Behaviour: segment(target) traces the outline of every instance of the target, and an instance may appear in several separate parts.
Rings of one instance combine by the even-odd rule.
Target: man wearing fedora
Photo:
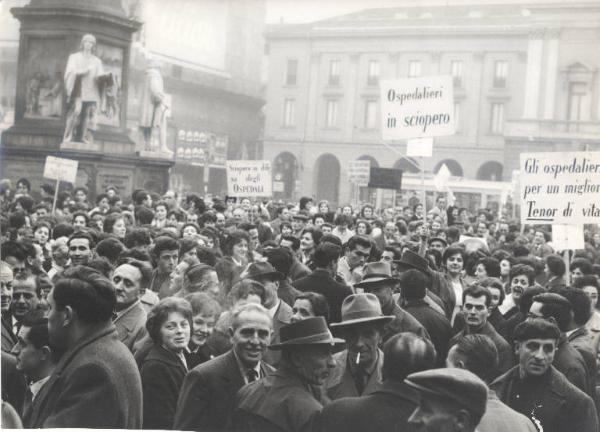
[[[436,354],[432,343],[411,333],[399,333],[386,342],[383,349],[384,357],[382,372],[383,381],[380,387],[372,392],[361,397],[343,398],[334,401],[323,409],[320,421],[320,432],[331,432],[396,431],[405,431],[409,432],[415,430],[406,422],[417,406],[416,392],[403,382],[409,374],[430,369],[435,367]]]
[[[281,342],[269,348],[281,351],[281,367],[276,371],[265,378],[243,387],[237,394],[233,419],[233,429],[249,432],[278,431],[292,432],[311,431],[316,427],[316,422],[323,407],[323,401],[316,395],[314,389],[324,384],[334,365],[332,353],[335,346],[345,342],[332,336],[323,317],[313,317],[281,327]]]
[[[242,275],[242,279],[249,279],[261,283],[265,288],[265,300],[263,306],[267,308],[272,319],[273,325],[273,330],[271,338],[271,344],[277,344],[279,341],[279,335],[281,327],[290,323],[293,314],[292,309],[288,304],[279,299],[278,294],[279,282],[285,278],[283,274],[275,270],[273,266],[268,262],[255,262],[250,265]],[[270,351],[265,354],[264,361],[276,367],[280,359],[280,353],[275,351]]]
[[[335,367],[328,379],[326,385],[328,396],[333,400],[345,397],[355,397],[370,393],[379,387],[381,380],[381,372],[383,364],[383,352],[378,348],[382,342],[384,327],[396,318],[392,315],[383,315],[379,301],[374,294],[353,294],[345,299],[342,305],[342,322],[330,324],[332,329],[340,329],[346,342],[346,349],[334,355]]]
[[[400,307],[394,299],[393,294],[396,286],[400,281],[392,276],[390,264],[386,262],[372,262],[365,265],[363,278],[361,282],[356,284],[355,287],[363,289],[365,293],[373,293],[379,301],[383,314],[395,317],[387,323],[384,327],[382,335],[382,344],[395,334],[402,332],[411,332],[419,335],[425,338],[430,339],[428,332],[414,317]]]

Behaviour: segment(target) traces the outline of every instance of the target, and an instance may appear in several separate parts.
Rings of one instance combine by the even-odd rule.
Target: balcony
[[[596,141],[600,140],[600,121],[578,121],[556,120],[519,119],[506,121],[504,132],[505,137],[534,139],[579,140],[592,140]]]

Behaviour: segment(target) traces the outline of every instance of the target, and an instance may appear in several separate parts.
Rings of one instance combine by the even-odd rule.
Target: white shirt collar
[[[48,381],[51,375],[48,375],[48,376],[29,385],[32,396],[32,401],[33,401],[38,393],[41,389],[44,384]]]

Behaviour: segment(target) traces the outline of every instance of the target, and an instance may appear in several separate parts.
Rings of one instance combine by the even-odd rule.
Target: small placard
[[[78,161],[69,159],[60,158],[52,156],[47,156],[44,168],[44,173],[43,175],[45,178],[74,183],[76,178],[78,166]]]

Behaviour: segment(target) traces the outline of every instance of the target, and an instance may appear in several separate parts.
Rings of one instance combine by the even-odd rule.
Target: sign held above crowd
[[[69,159],[55,157],[53,156],[47,156],[46,159],[43,176],[46,178],[55,180],[68,182],[74,184],[76,178],[78,166],[78,161]]]
[[[521,224],[548,224],[581,225],[589,223],[595,224],[600,223],[600,152],[550,152],[546,153],[524,153],[520,154],[521,214]]]
[[[354,184],[358,186],[366,186],[369,184],[370,176],[370,160],[357,160],[355,161],[350,161],[348,169],[348,178],[349,182]]]
[[[386,168],[370,167],[370,179],[367,187],[373,188],[388,189],[399,191],[401,190],[402,170]]]
[[[228,192],[228,196],[233,197],[268,197],[272,196],[272,174],[270,161],[254,160],[234,160],[226,162],[226,169]]]

